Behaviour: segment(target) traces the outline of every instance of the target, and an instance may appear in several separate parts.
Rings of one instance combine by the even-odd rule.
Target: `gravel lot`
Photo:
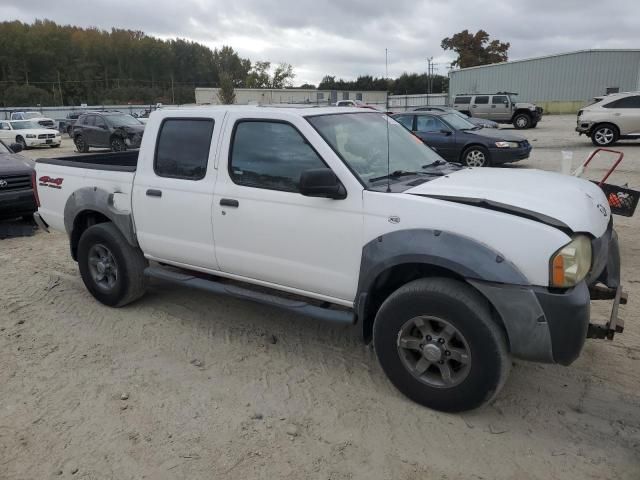
[[[140,302],[118,310],[99,305],[86,291],[68,251],[67,236],[57,233],[0,241],[0,479],[84,478],[89,479],[231,479],[239,478],[334,479],[630,479],[640,479],[640,255],[638,215],[631,219],[616,217],[623,259],[622,276],[631,302],[620,310],[627,329],[612,342],[589,340],[580,359],[569,367],[516,362],[506,387],[493,405],[462,415],[441,414],[415,405],[400,395],[385,378],[370,347],[360,344],[356,329],[336,327],[250,303],[156,284]],[[563,149],[573,151],[576,164],[592,150],[589,140],[574,133],[575,116],[546,116],[535,130],[522,132],[535,145],[531,159],[508,168],[532,167],[557,170]],[[628,159],[612,181],[640,188],[640,143],[620,146]],[[67,137],[62,148],[26,152],[31,157],[60,155],[73,150]],[[594,316],[608,315],[610,303],[593,303]]]

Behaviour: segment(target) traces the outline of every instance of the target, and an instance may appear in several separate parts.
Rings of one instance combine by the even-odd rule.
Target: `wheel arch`
[[[465,153],[466,153],[469,148],[476,147],[482,148],[486,153],[489,157],[488,160],[491,161],[491,154],[488,147],[485,145],[476,141],[468,141],[470,142],[464,145],[463,145],[460,151],[459,157],[459,161],[463,163]]]
[[[86,187],[75,192],[68,198],[64,211],[65,228],[69,236],[72,259],[77,260],[77,248],[81,236],[87,228],[98,223],[111,222],[117,227],[131,246],[138,247],[132,216],[130,212],[124,212],[116,209],[113,204],[113,194],[101,189],[93,187]]]
[[[496,320],[508,336],[504,321],[487,296],[468,279],[519,285],[527,285],[527,280],[517,267],[491,248],[473,239],[452,233],[425,229],[392,232],[378,237],[364,246],[355,305],[356,319],[360,323],[362,336],[367,342],[371,340],[373,325],[377,311],[388,296],[403,285],[419,278],[439,276],[456,279],[470,286],[486,299]],[[460,251],[465,252],[465,263],[461,263]],[[416,252],[407,255],[406,250]]]
[[[602,121],[594,123],[589,131],[589,136],[591,137],[592,136],[594,131],[599,127],[606,126],[612,127],[615,131],[616,134],[619,138],[620,134],[620,128],[614,123],[610,121]]]

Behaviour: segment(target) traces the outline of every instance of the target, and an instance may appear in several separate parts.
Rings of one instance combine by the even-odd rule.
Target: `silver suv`
[[[494,121],[500,123],[511,123],[517,129],[535,128],[542,116],[543,109],[531,103],[515,102],[512,97],[518,94],[506,92],[499,92],[496,94],[464,94],[456,95],[453,102],[453,108],[470,116]]]
[[[640,139],[640,92],[627,92],[623,93],[611,94],[604,97],[596,97],[596,102],[578,111],[576,131],[590,137],[593,144],[600,147],[611,145],[621,139]]]

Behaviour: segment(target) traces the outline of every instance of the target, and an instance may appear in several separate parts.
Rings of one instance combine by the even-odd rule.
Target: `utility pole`
[[[432,92],[432,82],[431,78],[433,65],[432,60],[433,62],[433,57],[428,57],[427,60],[427,106],[430,105],[430,96],[429,96]]]
[[[172,104],[175,105],[175,101],[174,84],[174,78],[172,73],[171,76],[171,84],[172,100]]]
[[[60,74],[59,70],[57,70],[58,88],[60,96],[60,103],[62,107],[64,104],[61,87],[61,81]]]

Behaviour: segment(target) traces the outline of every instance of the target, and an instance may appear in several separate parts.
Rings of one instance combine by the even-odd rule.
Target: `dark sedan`
[[[392,117],[412,132],[447,161],[461,163],[468,166],[478,167],[495,165],[514,162],[528,158],[532,147],[524,137],[500,130],[481,128],[454,114],[435,112],[413,112],[393,115]]]
[[[485,128],[499,128],[499,124],[491,120],[475,117],[471,117],[461,112],[450,107],[442,106],[424,106],[413,109],[413,111],[418,112],[434,112],[453,113],[463,118],[477,126]]]
[[[34,170],[33,165],[33,161],[22,156],[17,153],[22,150],[21,144],[13,144],[10,148],[0,140],[0,219],[21,217],[30,218],[33,213],[37,210],[37,207],[32,186],[32,177]]]

